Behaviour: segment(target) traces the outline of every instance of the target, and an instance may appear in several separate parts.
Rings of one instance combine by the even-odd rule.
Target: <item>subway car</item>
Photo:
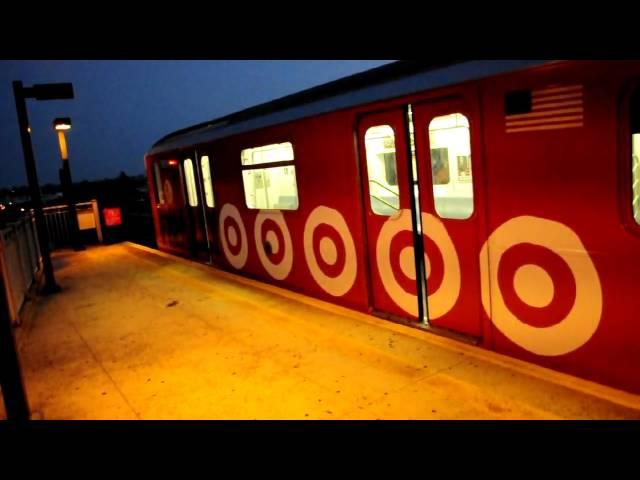
[[[175,132],[163,137],[145,154],[157,243],[162,250],[356,310],[474,343],[483,348],[633,393],[640,391],[640,61],[524,61],[397,62]]]

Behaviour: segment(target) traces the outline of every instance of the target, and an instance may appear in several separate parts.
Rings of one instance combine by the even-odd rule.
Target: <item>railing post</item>
[[[94,215],[94,218],[97,232],[97,236],[100,243],[103,243],[103,237],[101,221],[99,209],[97,200],[92,200],[91,202]]]
[[[12,329],[9,308],[6,295],[6,290],[3,276],[0,274],[0,384],[2,388],[5,409],[9,420],[25,421],[30,419],[30,414],[28,402],[24,386],[16,347]]]
[[[3,278],[4,286],[3,294],[5,292],[10,325],[17,316],[17,308],[15,304],[13,288],[10,281],[11,276],[10,273],[10,266],[8,265],[6,252],[8,243],[6,235],[7,230],[3,231],[0,231],[0,276]]]

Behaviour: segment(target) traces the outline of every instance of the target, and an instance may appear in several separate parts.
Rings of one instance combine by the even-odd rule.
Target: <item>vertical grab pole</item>
[[[410,105],[403,106],[406,153],[409,174],[408,181],[410,188],[409,196],[414,242],[414,246],[418,311],[419,321],[424,326],[429,326],[425,268],[424,263],[424,246],[422,236],[423,235],[420,214],[419,216],[420,208],[416,194],[414,180],[414,174],[417,179],[417,172],[413,171],[410,128],[411,128],[410,121]]]

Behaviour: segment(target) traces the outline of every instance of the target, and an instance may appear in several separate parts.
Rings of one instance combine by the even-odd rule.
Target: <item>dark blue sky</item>
[[[387,63],[383,61],[284,60],[280,61],[0,61],[0,187],[26,184],[24,162],[17,126],[17,120],[11,84],[12,80],[21,80],[26,84],[71,81],[74,85],[76,99],[63,101],[27,101],[40,183],[58,182],[59,154],[57,140],[51,126],[54,117],[72,117],[73,127],[67,138],[74,181],[112,177],[123,171],[129,174],[143,174],[143,155],[154,142],[171,131],[220,116]]]

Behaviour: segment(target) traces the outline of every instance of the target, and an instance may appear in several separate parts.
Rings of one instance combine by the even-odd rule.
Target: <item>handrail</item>
[[[369,196],[377,200],[391,208],[397,211],[399,210],[399,207],[396,207],[376,196],[372,194]]]
[[[369,179],[370,184],[371,183],[374,183],[393,194],[398,197],[399,197],[399,192],[396,192],[385,186],[378,181],[374,179]]]
[[[62,204],[64,205],[56,205],[45,207],[44,206],[43,211],[47,212],[62,211],[68,209],[68,205],[66,204]],[[92,204],[93,205],[91,201],[87,202],[79,202],[74,205],[77,207],[92,207]]]

